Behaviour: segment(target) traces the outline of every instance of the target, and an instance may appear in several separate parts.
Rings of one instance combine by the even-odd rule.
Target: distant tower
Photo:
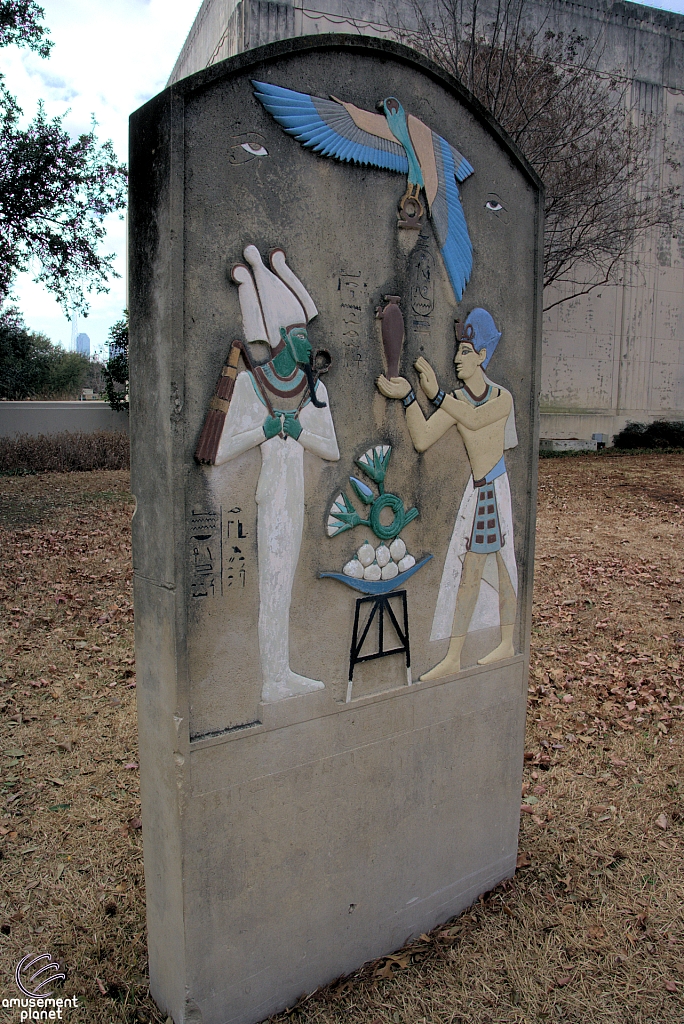
[[[109,356],[110,359],[116,358],[115,357],[126,353],[126,346],[114,341],[110,341],[108,346]]]
[[[75,348],[78,353],[89,358],[90,356],[90,339],[88,335],[82,332],[77,335]]]

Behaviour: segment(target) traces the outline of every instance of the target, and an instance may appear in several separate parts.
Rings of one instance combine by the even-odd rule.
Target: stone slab
[[[250,1024],[456,913],[515,869],[531,606],[538,435],[541,185],[513,148],[466,94],[426,61],[399,45],[331,36],[276,45],[225,62],[175,85],[137,111],[131,121],[130,330],[133,523],[139,728],[151,991],[176,1024]],[[335,102],[354,103],[361,123],[378,128],[376,103],[394,95],[430,132],[410,121],[428,180],[432,131],[463,153],[475,171],[443,201],[472,238],[473,264],[461,296],[438,238],[439,201],[416,230],[396,226],[406,175],[323,158],[285,132],[258,97],[255,80]],[[380,567],[379,537],[397,511],[372,520],[381,488],[360,460],[368,450],[388,459],[385,484],[406,517],[400,536],[421,567],[387,597],[397,628],[380,596],[347,587],[342,568],[369,539]],[[455,367],[454,320],[479,332],[489,325],[485,395],[466,413]],[[468,549],[461,515],[481,556],[475,607],[463,632],[460,668],[420,681],[452,648],[453,619],[464,600],[459,579]],[[279,372],[277,357],[302,351],[297,323],[333,360],[316,393],[326,406],[287,406],[287,387],[304,387],[303,356]],[[475,466],[488,473],[500,507],[493,542],[476,536]],[[398,371],[390,372],[387,326],[375,316],[398,296],[404,330]],[[400,643],[399,653],[350,664],[356,614],[362,626],[372,608],[376,622],[357,654]],[[448,397],[435,413],[413,367],[427,357]],[[419,398],[406,409],[374,383],[382,374],[398,372]],[[343,489],[356,512],[377,525],[331,530]],[[466,341],[458,347],[460,380],[486,357]],[[272,400],[305,428],[287,435],[285,412],[271,418],[263,396],[285,394]],[[421,423],[442,416],[443,435],[423,445]],[[490,665],[477,662],[500,643],[509,652]],[[517,579],[511,622],[505,582]],[[266,437],[269,417],[286,435]],[[251,378],[246,359],[264,362]],[[490,408],[496,428],[481,432]]]
[[[598,447],[598,440],[592,440],[576,438],[542,438],[540,441],[540,451],[556,452],[571,451],[596,451]]]

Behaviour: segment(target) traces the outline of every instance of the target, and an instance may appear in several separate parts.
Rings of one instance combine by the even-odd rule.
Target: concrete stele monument
[[[131,429],[138,700],[151,990],[177,1024],[250,1024],[457,913],[515,869],[527,680],[536,482],[542,211],[539,179],[476,103],[433,65],[397,44],[327,35],[281,43],[242,55],[179,82],[138,110],[131,121]]]

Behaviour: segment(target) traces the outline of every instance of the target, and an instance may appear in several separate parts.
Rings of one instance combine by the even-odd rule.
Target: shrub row
[[[627,449],[637,448],[650,449],[684,447],[684,421],[672,421],[658,420],[649,424],[630,422],[614,437],[613,443],[616,448]]]
[[[129,436],[124,432],[97,431],[93,432],[64,432],[47,435],[20,435],[0,438],[0,473],[15,474],[52,471],[63,472],[103,469],[129,469]]]

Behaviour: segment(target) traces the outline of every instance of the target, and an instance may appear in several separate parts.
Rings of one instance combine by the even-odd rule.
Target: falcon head
[[[378,109],[384,113],[388,121],[395,120],[401,120],[405,122],[406,118],[405,112],[403,107],[399,100],[395,97],[387,97],[378,104]]]

